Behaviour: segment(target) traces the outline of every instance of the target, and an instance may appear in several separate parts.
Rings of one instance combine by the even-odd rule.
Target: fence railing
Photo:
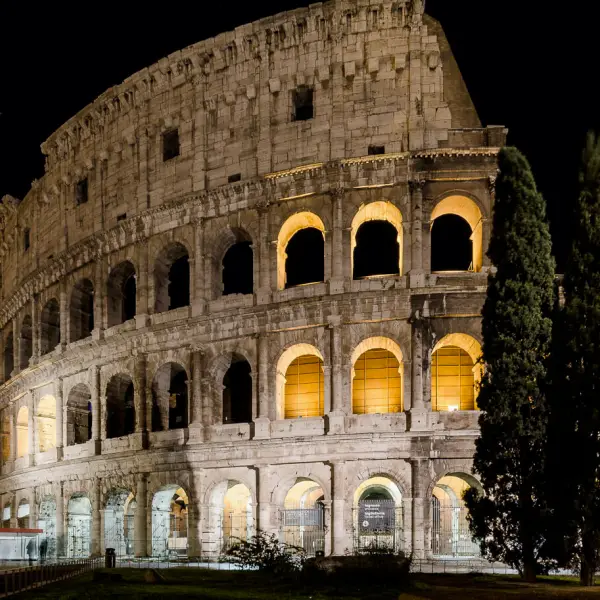
[[[10,596],[19,592],[33,589],[46,584],[67,579],[91,571],[104,565],[104,558],[84,559],[69,560],[57,563],[51,563],[29,567],[18,568],[7,570],[0,570],[0,598]]]

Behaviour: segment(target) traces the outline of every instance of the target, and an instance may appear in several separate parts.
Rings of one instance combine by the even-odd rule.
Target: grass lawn
[[[588,589],[577,587],[575,580],[551,578],[534,585],[524,584],[514,577],[465,575],[436,575],[414,574],[409,591],[402,591],[377,586],[376,582],[369,581],[359,588],[340,589],[321,587],[317,590],[309,588],[302,579],[297,583],[274,582],[259,573],[221,572],[184,568],[159,571],[165,578],[165,583],[147,584],[144,580],[144,570],[132,569],[117,569],[112,571],[123,575],[123,582],[97,583],[88,575],[21,594],[15,598],[26,600],[73,600],[102,598],[134,600],[149,599],[171,599],[176,598],[212,600],[235,600],[239,599],[270,600],[302,599],[307,600],[409,600],[432,599],[469,600],[532,599],[562,599],[573,600],[591,597],[600,597],[600,587]]]

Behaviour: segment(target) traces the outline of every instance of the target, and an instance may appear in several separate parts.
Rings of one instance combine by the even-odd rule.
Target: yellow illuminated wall
[[[352,392],[353,398],[353,413],[358,414],[393,413],[402,411],[402,385],[400,371],[400,365],[397,359],[390,351],[381,349],[373,349],[362,354],[354,364],[354,376]]]
[[[432,410],[437,411],[462,410],[476,410],[475,389],[474,362],[467,352],[455,346],[444,346],[433,353],[431,371],[432,375],[431,386]]]
[[[290,363],[285,375],[285,403],[285,418],[310,417],[322,416],[324,412],[324,383],[323,362],[318,356],[306,355],[297,358]]]

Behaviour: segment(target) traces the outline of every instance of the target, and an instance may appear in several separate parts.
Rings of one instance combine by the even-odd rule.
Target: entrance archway
[[[67,509],[67,556],[70,558],[86,558],[90,556],[91,550],[91,523],[92,507],[89,498],[83,494],[75,494],[70,498]]]
[[[48,541],[47,552],[47,557],[56,557],[58,553],[56,533],[56,500],[52,497],[45,497],[40,504],[37,527],[43,530],[43,537]]]
[[[25,528],[25,529],[30,527],[30,507],[28,499],[22,499],[19,504],[17,510],[17,526],[20,528]]]
[[[435,485],[431,500],[432,533],[431,538],[432,552],[434,557],[478,557],[480,553],[478,544],[472,539],[467,519],[468,511],[463,500],[463,493],[472,486],[480,487],[478,482],[470,475],[459,473],[443,476]]]
[[[133,512],[128,510],[133,500],[133,494],[126,490],[120,489],[111,491],[108,496],[104,513],[104,542],[105,548],[114,548],[118,557],[133,555],[134,551],[133,522]]]
[[[403,518],[402,495],[396,483],[386,476],[374,476],[361,484],[357,489],[354,495],[354,547],[357,552],[382,551],[398,552],[403,549],[404,544],[403,533]]]
[[[211,494],[210,503],[209,528],[216,533],[212,548],[214,552],[222,554],[241,540],[249,540],[254,533],[254,519],[252,495],[249,489],[246,485],[235,480],[227,480],[215,486]]]
[[[290,545],[303,548],[308,555],[314,555],[318,551],[325,551],[325,516],[324,493],[320,485],[311,479],[298,478],[287,494],[284,503],[281,520],[283,541]]]
[[[188,547],[188,497],[184,489],[176,485],[171,485],[163,488],[155,493],[152,502],[152,556],[187,555]]]

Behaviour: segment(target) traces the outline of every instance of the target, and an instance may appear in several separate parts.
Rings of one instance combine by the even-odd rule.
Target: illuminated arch
[[[325,235],[325,227],[320,217],[313,213],[309,212],[301,212],[293,215],[287,219],[280,229],[277,242],[277,283],[279,291],[285,289],[286,281],[286,257],[287,259],[286,249],[288,244],[292,238],[298,231],[308,228],[314,228],[322,232],[323,236]]]
[[[56,426],[56,401],[54,397],[50,395],[46,395],[39,400],[37,408],[36,421],[36,431],[38,442],[39,452],[45,452],[56,447],[56,439],[57,435]]]
[[[465,196],[457,195],[452,195],[441,200],[434,208],[431,214],[431,225],[433,226],[434,221],[441,216],[452,214],[463,218],[470,226],[472,233],[471,237],[473,248],[472,270],[475,272],[481,271],[483,259],[483,219],[481,211],[477,204],[471,199]]]
[[[286,409],[286,384],[288,376],[288,371],[291,365],[301,359],[307,357],[315,357],[320,361],[321,371],[322,373],[324,360],[320,351],[315,347],[310,344],[303,343],[292,346],[283,352],[278,361],[276,371],[276,395],[277,417],[279,419],[285,418],[286,413],[290,414]],[[323,386],[321,383],[319,394],[319,405],[321,416],[323,412]]]
[[[469,335],[461,333],[453,333],[447,335],[437,342],[432,352],[431,381],[432,411],[457,410],[477,410],[476,399],[482,374],[481,355],[481,346],[477,340]],[[447,364],[441,364],[442,357]],[[443,392],[441,388],[446,388]],[[442,402],[442,393],[444,398]]]
[[[360,227],[365,223],[371,221],[384,221],[388,222],[394,226],[398,233],[399,257],[398,274],[403,275],[403,230],[402,223],[403,221],[401,211],[389,201],[377,201],[367,204],[363,204],[357,212],[352,221],[351,228],[351,272],[354,273],[354,253],[357,243],[357,233]]]
[[[358,414],[365,414],[371,412],[401,412],[403,408],[403,385],[404,381],[403,356],[400,347],[391,339],[381,336],[376,336],[364,340],[356,346],[351,356],[352,372],[352,391],[353,413]],[[386,361],[386,373],[371,381],[375,384],[371,391],[376,391],[379,380],[381,389],[385,386],[387,410],[370,410],[366,400],[367,364],[360,370],[365,376],[361,388],[355,384],[357,373],[356,365],[360,358]],[[397,374],[389,372],[389,366],[393,366],[393,370],[397,370]],[[373,375],[379,375],[374,370]],[[385,352],[385,356],[381,351]]]

